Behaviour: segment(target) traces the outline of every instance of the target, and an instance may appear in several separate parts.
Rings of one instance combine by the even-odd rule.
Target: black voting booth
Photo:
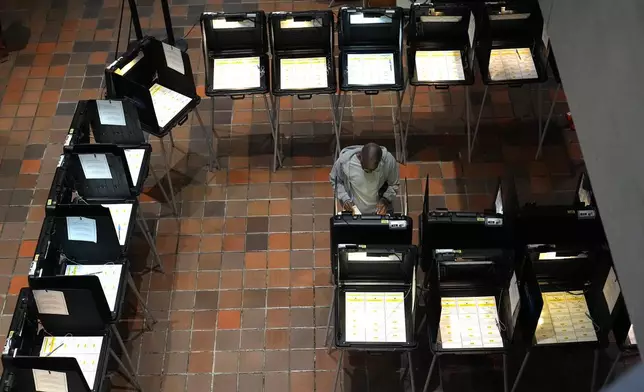
[[[537,1],[506,1],[508,2],[485,3],[476,17],[477,34],[476,35],[475,52],[485,90],[472,137],[468,141],[468,159],[470,160],[476,142],[481,118],[488,94],[489,86],[502,85],[513,87],[519,87],[525,84],[539,84],[547,81],[547,48],[542,40],[543,18]],[[539,125],[541,131],[541,101],[539,88],[537,102],[537,109]]]
[[[508,353],[515,338],[515,327],[519,306],[519,295],[515,270],[515,253],[513,248],[512,219],[514,200],[511,195],[512,184],[499,182],[494,204],[485,212],[454,212],[444,209],[430,210],[428,205],[429,187],[425,189],[425,199],[420,221],[421,266],[425,272],[423,287],[425,294],[425,315],[418,327],[422,331],[426,324],[430,349],[433,356],[422,392],[428,392],[436,363],[441,384],[440,358],[446,355],[501,355],[503,359],[503,381],[504,391],[508,392]]]
[[[518,321],[526,349],[526,353],[511,391],[517,390],[531,355],[556,355],[561,351],[577,353],[580,358],[590,357],[590,350],[594,354],[590,389],[594,392],[600,351],[608,345],[608,335],[612,325],[611,310],[619,300],[619,285],[612,264],[603,229],[586,176],[582,175],[574,202],[569,205],[540,206],[533,203],[519,209],[516,220],[517,243],[523,248],[519,250],[522,261],[518,276],[521,295],[521,307]]]
[[[54,210],[61,205],[79,205],[86,204],[107,206],[114,220],[113,225],[119,243],[124,254],[127,250],[132,236],[135,222],[139,227],[150,248],[154,258],[154,263],[152,267],[163,271],[153,236],[146,221],[142,215],[137,197],[139,188],[135,187],[132,181],[127,158],[127,150],[114,145],[102,144],[80,144],[69,147],[67,152],[62,156],[55,173],[46,204],[46,210]]]
[[[329,94],[334,131],[337,123],[335,110],[337,85],[333,52],[334,44],[334,17],[332,11],[298,11],[296,12],[273,12],[269,15],[268,20],[272,60],[272,78],[271,89],[273,97],[274,157],[274,168],[282,164],[280,124],[280,97],[287,96],[295,96],[299,99],[311,99],[313,95]]]
[[[416,296],[416,284],[417,248],[413,245],[348,245],[340,247],[336,265],[338,276],[334,290],[333,303],[329,318],[333,318],[334,344],[341,352],[336,371],[334,392],[337,388],[345,351],[382,352],[400,352],[407,357],[412,391],[415,391],[411,352],[417,345],[415,330]],[[326,331],[328,337],[330,324]]]
[[[398,129],[401,106],[406,83],[403,73],[403,32],[404,14],[402,9],[398,7],[390,8],[354,8],[342,7],[338,14],[339,66],[339,81],[341,93],[338,100],[337,111],[339,117],[336,129],[336,140],[340,139],[344,111],[348,92],[363,92],[368,95],[374,95],[386,91],[394,91],[396,95],[396,107],[392,113],[392,119],[397,152],[400,151],[399,145],[400,141]],[[336,159],[342,149],[339,144],[336,148]],[[403,160],[398,156],[398,160]]]
[[[418,86],[432,86],[438,89],[447,89],[451,86],[465,86],[466,114],[466,125],[469,138],[470,126],[470,107],[469,86],[474,83],[474,56],[475,18],[469,7],[458,4],[414,4],[410,10],[410,19],[407,37],[407,68],[409,84],[411,85],[409,114],[401,136],[400,155],[405,162],[407,158],[407,140],[409,128],[412,120],[416,90]]]
[[[269,77],[270,73],[268,50],[268,39],[266,25],[266,17],[263,11],[238,13],[206,12],[201,15],[202,45],[205,67],[205,94],[211,97],[212,110],[211,115],[212,131],[216,136],[215,123],[215,97],[229,97],[234,100],[243,99],[248,95],[262,95],[268,115],[273,137],[275,137],[274,115],[269,104],[267,95],[270,87]]]

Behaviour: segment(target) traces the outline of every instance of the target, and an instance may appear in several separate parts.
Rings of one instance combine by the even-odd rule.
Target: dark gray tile
[[[11,206],[26,206],[30,205],[35,191],[27,190],[15,190],[12,195],[10,203]]]
[[[70,54],[58,53],[57,53],[53,55],[51,63],[52,66],[65,65],[69,64],[69,63],[71,56]]]
[[[74,50],[73,49],[74,54],[73,52],[70,59],[70,64],[77,65],[85,65],[87,64],[89,60],[90,50],[82,51],[87,53],[79,53],[78,51]]]
[[[15,176],[19,173],[22,161],[18,159],[3,159],[0,163],[0,176]]]
[[[210,201],[205,203],[204,212],[204,217],[223,217],[225,213],[225,202],[217,201]]]
[[[262,308],[266,306],[266,290],[243,290],[243,308]]]
[[[32,66],[33,62],[35,58],[35,54],[20,54],[16,57],[15,61],[14,66]]]
[[[93,41],[92,44],[91,51],[95,52],[97,51],[101,51],[106,52],[110,51],[111,43],[110,41]],[[110,58],[112,57],[107,57]]]
[[[314,265],[314,256],[312,251],[291,251],[291,268],[312,268]]]
[[[66,80],[62,78],[48,77],[45,81],[44,89],[47,90],[59,90],[63,88],[64,80]]]
[[[219,330],[217,333],[216,346],[216,350],[221,351],[233,350],[237,350],[240,348],[241,334],[239,330]]]
[[[115,19],[99,19],[97,26],[97,29],[110,29],[115,27],[116,21]]]
[[[195,309],[202,310],[216,310],[218,306],[218,291],[197,291],[195,301]]]
[[[59,103],[57,107],[56,115],[73,115],[75,111],[77,103]]]
[[[83,41],[77,41],[79,42],[75,42],[73,46],[72,51],[77,53],[79,52],[83,53],[87,53],[92,52],[92,42],[90,41],[87,42]]]
[[[247,221],[247,233],[268,233],[268,217],[249,217]]]
[[[105,65],[99,65],[87,65],[86,70],[85,76],[92,77],[100,77],[104,75],[105,69]]]
[[[0,190],[0,205],[9,205],[10,201],[12,197],[12,193],[14,193],[10,190]]]
[[[9,208],[4,219],[7,222],[24,222],[26,221],[29,209],[28,207],[23,207],[13,206]]]
[[[83,89],[97,89],[101,87],[102,85],[102,77],[85,77],[82,86]]]
[[[246,251],[264,251],[268,249],[268,234],[248,234],[246,237]]]
[[[25,149],[25,151],[23,155],[23,159],[38,159],[42,158],[46,147],[46,145],[42,144],[33,144],[31,145],[27,145]]]

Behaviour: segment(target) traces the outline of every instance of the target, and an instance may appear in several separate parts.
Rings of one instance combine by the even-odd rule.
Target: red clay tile
[[[430,179],[429,182],[429,190],[430,194],[435,195],[443,195],[445,194],[445,190],[443,185],[443,181],[438,179]],[[425,188],[425,181],[423,181],[423,191]]]
[[[176,272],[174,280],[174,290],[195,290],[196,286],[196,272]]]
[[[215,252],[219,252],[222,250],[223,240],[221,235],[215,235],[211,236],[201,236],[200,252],[204,253]]]
[[[313,249],[313,237],[312,233],[295,233],[291,235],[291,249]]]
[[[247,252],[245,255],[245,267],[247,270],[258,269],[266,269],[267,265],[267,256],[266,252]]]
[[[245,247],[245,237],[241,235],[225,235],[223,242],[223,251],[244,251]]]
[[[285,269],[284,270],[280,269],[281,270],[268,270],[268,287],[274,288],[283,287],[289,287],[290,283],[291,275],[290,271]]]
[[[300,270],[291,270],[291,279],[290,279],[292,287],[313,287],[313,271],[308,269],[302,269]]]
[[[37,109],[37,105],[35,104],[21,104],[23,105],[19,105],[18,110],[16,114],[17,117],[34,117],[36,114]]]
[[[19,249],[18,256],[21,257],[31,258],[34,256],[37,244],[37,240],[24,240],[21,244]]]
[[[11,282],[8,290],[8,294],[10,294],[15,295],[19,293],[20,289],[24,287],[28,287],[28,279],[26,275],[19,275],[11,278]]]
[[[281,250],[290,249],[290,245],[291,235],[284,233],[276,233],[272,234],[269,234],[269,243],[268,241],[269,250]]]
[[[197,283],[196,290],[208,290],[217,289],[219,286],[219,271],[201,271],[197,273]]]
[[[249,183],[250,175],[248,170],[230,170],[228,173],[228,178],[230,183],[233,184],[245,184]]]
[[[246,233],[246,218],[229,218],[225,220],[225,232],[228,234]]]
[[[268,309],[266,317],[267,328],[285,328],[289,327],[289,309]]]
[[[270,200],[269,211],[271,216],[278,215],[290,215],[291,209],[291,204],[290,200]]]
[[[241,325],[241,312],[238,310],[220,310],[218,313],[218,329],[239,329]]]
[[[213,360],[213,352],[198,352],[196,353],[191,353],[190,356],[188,366],[188,372],[193,373],[208,373],[212,372]]]
[[[256,200],[248,202],[248,216],[267,216],[269,212],[269,200]]]
[[[270,329],[266,331],[266,349],[287,349],[289,345],[289,329]]]
[[[21,165],[20,172],[22,174],[35,174],[39,173],[41,164],[41,160],[24,160]]]
[[[238,289],[242,287],[242,281],[243,277],[242,275],[242,271],[236,271],[238,270],[230,271],[225,270],[221,272],[221,289]]]
[[[266,270],[251,270],[249,271],[244,271],[243,287],[246,289],[262,289],[266,287]]]
[[[253,169],[251,170],[250,171],[249,181],[251,184],[264,183],[268,183],[270,179],[270,171],[267,169]]]
[[[289,268],[290,264],[290,252],[278,251],[273,251],[268,253],[268,268],[270,269],[285,268]],[[269,245],[270,247],[270,242]]]

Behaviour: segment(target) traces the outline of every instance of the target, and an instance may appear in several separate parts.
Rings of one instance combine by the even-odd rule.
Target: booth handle
[[[521,83],[512,83],[508,84],[508,87],[513,88],[519,88],[523,86],[523,84]]]
[[[365,93],[367,95],[376,95],[380,92],[377,90],[366,90]]]
[[[178,125],[181,126],[188,120],[188,114],[185,115],[185,116],[181,118],[178,122]]]
[[[307,100],[312,99],[312,94],[298,94],[297,97],[298,99],[303,100]]]
[[[436,84],[435,89],[440,90],[448,90],[449,88],[449,86],[447,85],[437,85]]]
[[[239,94],[235,95],[231,95],[230,98],[233,100],[240,100],[245,98],[245,95],[243,94]]]

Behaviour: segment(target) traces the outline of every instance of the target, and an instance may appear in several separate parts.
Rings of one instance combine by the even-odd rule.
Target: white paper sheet
[[[503,347],[503,343],[497,323],[498,316],[495,297],[443,297],[441,301],[442,311],[439,325],[440,331],[440,341],[443,349],[471,348],[486,348]]]
[[[585,297],[582,291],[576,291],[572,292],[552,292],[542,293],[544,304],[535,333],[535,337],[537,344],[548,344],[593,341],[597,340],[596,334],[592,320],[588,316],[589,312]]]
[[[495,200],[495,210],[497,214],[503,214],[503,201],[501,189],[499,189]]]
[[[40,356],[44,357],[48,356],[53,357],[68,357],[75,358],[89,387],[93,389],[94,385],[103,342],[103,337],[99,336],[46,336],[41,347]]]
[[[363,86],[395,84],[395,67],[393,53],[380,53],[376,54],[347,54],[347,63],[348,85],[359,85]]]
[[[130,69],[144,57],[144,53],[143,52],[139,52],[135,58],[123,67],[116,70],[115,73],[122,76],[126,74]]]
[[[287,90],[298,90],[320,88],[324,88],[328,87],[327,69],[326,57],[317,57],[315,58],[290,58],[280,59],[280,80],[281,88]]]
[[[73,241],[97,242],[97,232],[96,223],[95,219],[84,217],[66,217],[67,228],[68,236],[68,240]]]
[[[108,208],[116,231],[119,242],[121,246],[125,245],[127,239],[127,235],[132,213],[132,203],[123,203],[121,204],[102,204],[102,206]]]
[[[346,342],[406,342],[406,323],[404,303],[404,292],[353,292],[345,294],[345,314]]]
[[[475,35],[475,27],[476,29],[475,22],[475,18],[472,12],[470,12],[470,15],[468,27],[468,35],[471,49],[473,46]]]
[[[612,312],[621,292],[621,289],[614,270],[611,266],[603,288],[603,294],[606,301],[609,309],[609,313],[613,313]]]
[[[101,100],[96,101],[99,117],[100,124],[107,125],[126,126],[125,117],[123,106],[121,101]]]
[[[509,294],[512,314],[514,314],[518,308],[520,303],[520,297],[517,280],[516,273],[513,273],[510,283],[509,290]]]
[[[544,23],[542,29],[542,34],[541,38],[546,50],[548,49],[549,37],[547,30],[547,22],[545,18],[544,19]]]
[[[418,81],[425,82],[450,81],[459,81],[465,79],[461,55],[460,51],[417,51],[415,59],[415,68]]]
[[[50,290],[33,290],[34,297],[39,314],[48,314],[69,316],[69,313],[65,298],[64,293],[60,291]]]
[[[493,49],[490,56],[489,69],[490,78],[494,81],[513,80],[534,79],[538,76],[532,56],[530,48],[515,48],[513,49]]]
[[[105,265],[68,265],[66,268],[65,275],[96,275],[99,279],[102,288],[111,311],[114,311],[116,303],[118,292],[122,268],[122,264],[107,264]]]
[[[145,149],[141,149],[131,148],[133,149],[125,148],[124,151],[129,170],[134,186],[138,186],[140,172],[142,167],[145,154]]]
[[[105,154],[79,154],[78,156],[86,179],[112,179],[111,172],[108,164],[107,159]]]
[[[159,126],[164,127],[190,103],[191,99],[184,95],[156,83],[149,89],[151,96],[155,112]]]
[[[62,372],[53,371],[37,369],[32,369],[32,370],[36,392],[68,392],[68,387],[66,373]]]
[[[630,328],[628,332],[628,343],[632,345],[638,344],[637,343],[633,325],[631,324]]]
[[[215,90],[240,90],[254,88],[260,88],[261,82],[260,57],[245,57],[243,58],[229,58],[213,59],[213,77],[212,88]]]
[[[402,254],[398,253],[386,255],[376,256],[368,256],[368,252],[349,252],[348,255],[348,260],[351,261],[402,261]]]
[[[185,75],[185,71],[183,59],[182,55],[181,50],[173,46],[169,45],[165,43],[162,43],[166,63],[168,67],[180,73]]]

